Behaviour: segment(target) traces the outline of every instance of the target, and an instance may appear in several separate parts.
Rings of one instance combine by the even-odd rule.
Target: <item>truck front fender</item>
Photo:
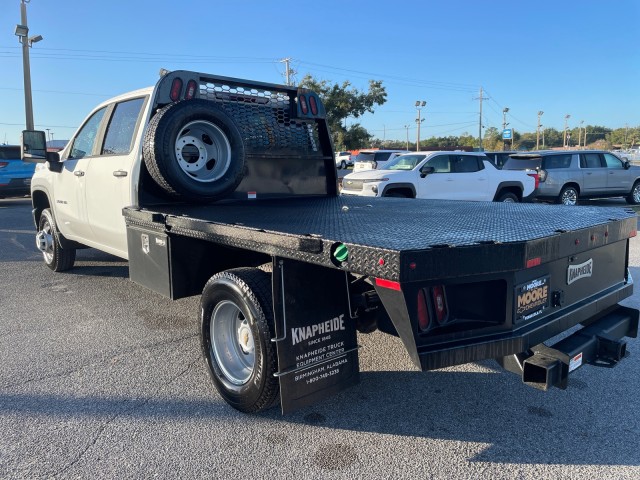
[[[413,198],[417,197],[416,196],[416,189],[414,184],[407,182],[402,183],[393,183],[385,185],[381,195],[383,197],[387,195],[389,191],[396,190],[410,190]]]

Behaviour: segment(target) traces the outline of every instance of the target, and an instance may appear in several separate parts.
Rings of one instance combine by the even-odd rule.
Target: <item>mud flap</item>
[[[279,377],[282,413],[285,414],[314,403],[358,383],[359,379],[359,366],[357,348],[356,322],[350,318],[347,279],[343,271],[328,268],[287,259],[275,258],[273,268],[273,298],[276,329],[276,338],[279,372],[275,375]]]

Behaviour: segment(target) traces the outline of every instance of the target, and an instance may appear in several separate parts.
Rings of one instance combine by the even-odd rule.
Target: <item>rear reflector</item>
[[[177,101],[180,99],[181,89],[182,91],[183,82],[181,78],[176,77],[173,81],[171,86],[170,97],[173,102]]]
[[[377,286],[384,288],[390,289],[392,290],[401,291],[400,283],[398,282],[383,279],[377,278],[375,280]]]
[[[0,168],[3,168],[7,166],[8,164],[8,162],[0,162]]]
[[[299,102],[301,110],[304,115],[307,115],[308,113],[308,106],[306,97],[304,95],[300,95],[299,98]]]
[[[537,266],[541,264],[541,257],[537,257],[535,258],[534,258],[527,260],[526,267],[527,268],[531,268]]]
[[[185,99],[187,100],[192,99],[195,95],[197,87],[197,84],[195,80],[189,80],[187,84],[185,95]]]
[[[432,289],[432,295],[434,304],[434,308],[437,322],[442,323],[446,322],[448,318],[448,314],[445,296],[444,287],[440,285],[441,286],[434,286]]]

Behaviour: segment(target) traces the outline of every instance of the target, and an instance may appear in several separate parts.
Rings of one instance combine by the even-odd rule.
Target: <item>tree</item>
[[[344,121],[349,117],[358,118],[367,112],[373,113],[376,106],[385,104],[387,96],[386,89],[379,80],[369,80],[369,87],[366,93],[352,87],[350,81],[345,81],[341,84],[333,84],[326,80],[318,80],[307,73],[298,86],[314,91],[321,97],[327,112],[327,120],[336,148],[343,149],[354,149],[367,146],[372,136],[359,124],[352,125],[347,129]]]

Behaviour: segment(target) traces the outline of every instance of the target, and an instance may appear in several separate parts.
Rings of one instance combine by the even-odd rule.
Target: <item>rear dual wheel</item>
[[[201,302],[201,346],[214,384],[225,401],[238,410],[247,413],[255,413],[269,408],[279,401],[279,382],[274,375],[277,371],[277,360],[275,344],[270,340],[275,336],[271,295],[271,274],[255,268],[238,268],[216,274],[208,282],[203,291]]]

